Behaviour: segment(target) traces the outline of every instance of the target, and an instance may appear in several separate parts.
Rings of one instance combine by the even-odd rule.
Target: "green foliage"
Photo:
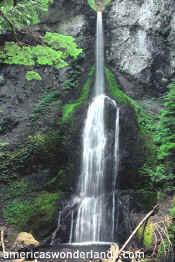
[[[26,46],[22,47],[18,46],[15,42],[6,42],[5,46],[0,52],[0,61],[4,63],[11,64],[16,64],[31,65],[35,65],[35,63],[32,56],[32,47],[28,47]]]
[[[158,253],[158,257],[163,257],[167,255],[170,251],[170,245],[168,240],[166,239],[164,240],[162,240],[159,246]]]
[[[88,99],[89,89],[92,83],[92,76],[94,73],[94,68],[93,66],[90,72],[89,72],[87,81],[86,82],[83,86],[81,90],[80,97],[72,103],[64,105],[63,110],[62,122],[64,123],[68,121],[72,115],[75,110],[79,108],[79,106],[83,103]]]
[[[14,128],[18,125],[18,121],[13,119],[14,118],[12,118],[8,116],[4,117],[1,117],[0,122],[0,134],[3,135],[13,130],[13,128]]]
[[[22,180],[15,182],[9,184],[11,185],[4,185],[4,186],[0,188],[0,199],[2,200],[6,200],[10,198],[16,198],[18,196],[22,196],[31,192],[32,192],[33,189],[31,185],[29,185],[26,181],[22,179]]]
[[[46,66],[46,65],[53,66],[57,69],[62,68],[69,64],[65,61],[66,58],[71,57],[75,59],[82,53],[82,49],[79,49],[74,41],[74,38],[70,36],[66,36],[56,33],[47,32],[43,38],[43,42],[46,42],[49,46],[42,45],[30,46],[20,46],[14,42],[6,42],[5,46],[0,50],[0,61],[7,64],[21,64],[27,66],[41,65]]]
[[[43,134],[37,133],[37,134],[33,136],[29,136],[28,139],[28,143],[34,147],[32,148],[36,148],[38,152],[39,151],[43,151],[45,150],[46,152],[51,151],[55,149],[55,143],[58,143],[58,140],[60,143],[60,139],[61,139],[59,130],[56,130],[58,131],[47,133],[49,134]]]
[[[16,228],[20,228],[18,229],[24,228],[24,227],[28,221],[28,217],[30,216],[32,209],[30,205],[30,202],[26,200],[21,200],[15,199],[4,206],[3,211],[3,216],[7,224],[14,226]]]
[[[171,208],[170,211],[170,215],[175,218],[175,206]]]
[[[96,11],[96,5],[95,0],[88,0],[88,3],[91,8]]]
[[[108,6],[110,4],[111,0],[105,0],[105,6]]]
[[[157,125],[155,140],[155,141],[160,147],[158,154],[159,159],[163,160],[164,159],[169,160],[174,155],[175,151],[175,133],[174,135],[175,125],[174,117],[175,115],[175,80],[173,80],[171,84],[168,85],[168,89],[169,89],[168,93],[164,96],[164,108],[161,112],[160,120]]]
[[[26,74],[26,80],[30,81],[33,80],[41,80],[42,78],[41,77],[37,72],[33,71],[28,71]]]
[[[30,0],[16,1],[16,3],[15,4],[13,0],[2,0],[0,4],[0,10],[2,13],[2,15],[0,15],[0,30],[2,30],[11,29],[8,20],[16,27],[19,29],[25,26],[28,26],[33,24],[37,24],[39,21],[39,15],[44,14],[45,16],[48,12],[48,8],[49,4],[53,2],[53,0]]]
[[[78,87],[79,81],[79,79],[81,75],[80,66],[75,64],[75,62],[70,69],[69,69],[67,73],[68,73],[68,77],[66,81],[64,83],[64,90],[76,87]]]
[[[3,148],[9,145],[9,143],[7,142],[0,142],[0,148],[2,148],[3,146]]]
[[[46,32],[45,36],[43,37],[43,41],[47,43],[50,46],[56,50],[64,49],[64,53],[63,58],[67,58],[69,56],[73,57],[75,59],[82,53],[82,49],[77,48],[77,46],[75,42],[75,39],[71,36],[65,36],[61,34],[56,33]]]
[[[175,152],[175,137],[174,133],[175,127],[175,123],[174,119],[175,113],[175,80],[174,80],[168,85],[168,89],[169,89],[167,93],[164,97],[164,108],[161,112],[160,119],[158,123],[156,124],[155,135],[155,142],[157,145],[159,149],[158,150],[158,159],[159,161],[155,171],[155,177],[153,176],[154,180],[155,178],[159,184],[163,187],[165,191],[173,191],[175,188],[174,184],[175,180],[175,160],[174,156]]]
[[[52,102],[57,101],[59,102],[58,98],[59,98],[60,93],[57,89],[56,91],[48,92],[44,94],[40,101],[35,107],[32,112],[31,119],[33,120],[37,120],[40,114],[42,113],[46,113],[48,109],[48,108]]]
[[[24,230],[33,231],[37,230],[41,226],[45,225],[46,227],[48,222],[54,221],[56,214],[57,202],[60,198],[61,197],[61,193],[55,193],[51,194],[46,192],[43,192],[37,197],[33,200],[28,201],[26,200],[16,199],[12,201],[10,201],[4,206],[3,211],[3,216],[7,224],[14,226],[18,231]]]

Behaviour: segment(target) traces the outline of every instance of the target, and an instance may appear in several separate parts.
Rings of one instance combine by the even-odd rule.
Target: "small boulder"
[[[39,246],[39,242],[32,236],[32,234],[26,232],[22,232],[20,233],[19,233],[13,246],[12,249],[18,250],[20,249],[32,247],[37,247]]]

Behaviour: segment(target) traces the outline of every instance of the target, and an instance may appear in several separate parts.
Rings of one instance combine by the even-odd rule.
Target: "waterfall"
[[[97,12],[97,17],[96,34],[96,70],[95,87],[95,96],[97,96],[104,93],[104,42],[103,29],[102,14],[101,12]]]
[[[96,75],[94,91],[94,96],[90,105],[89,106],[83,132],[83,143],[82,166],[81,172],[78,185],[77,194],[79,197],[79,205],[75,221],[71,221],[71,232],[70,241],[75,243],[86,242],[109,242],[113,241],[115,224],[115,194],[116,178],[118,166],[118,150],[119,144],[118,140],[119,134],[119,110],[115,101],[114,101],[105,95],[104,80],[104,44],[103,33],[102,12],[97,12],[96,43]],[[107,173],[107,168],[106,151],[109,144],[108,131],[106,127],[105,112],[106,103],[109,103],[111,107],[115,109],[116,121],[113,128],[115,129],[114,136],[113,151],[110,164],[113,168],[111,170],[112,175]],[[112,185],[107,189],[107,185],[108,180],[113,180],[108,184]]]

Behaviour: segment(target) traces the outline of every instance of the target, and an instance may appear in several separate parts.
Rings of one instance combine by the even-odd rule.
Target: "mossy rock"
[[[74,112],[84,103],[88,100],[89,92],[90,88],[92,84],[92,79],[95,69],[95,68],[93,65],[89,73],[88,74],[88,78],[84,85],[82,86],[79,98],[77,99],[72,103],[66,104],[63,106],[62,115],[62,123],[60,124],[64,124],[70,120]]]
[[[16,199],[12,201],[10,201],[4,206],[3,211],[3,215],[6,223],[12,226],[19,231],[26,231],[34,233],[37,237],[41,238],[47,235],[54,227],[56,222],[57,208],[58,202],[62,196],[61,192],[57,193],[53,193],[43,192],[34,199],[29,201],[27,200]]]
[[[119,85],[114,74],[109,68],[105,68],[105,72],[106,76],[108,91],[109,96],[116,100],[120,107],[127,106],[133,110],[136,117],[139,132],[138,136],[140,140],[140,144],[142,148],[142,157],[143,163],[141,167],[137,171],[137,173],[143,177],[145,181],[150,179],[150,177],[148,177],[148,171],[153,170],[154,170],[155,167],[157,163],[157,149],[154,142],[154,123],[157,118],[157,115],[152,113],[152,112],[146,110],[136,101],[123,92],[119,87]],[[147,184],[149,183],[144,183]]]
[[[148,222],[148,223],[144,229],[144,224],[141,228],[140,226],[140,228],[137,233],[137,234],[139,241],[142,241],[143,238],[143,243],[145,248],[150,248],[153,242],[154,238],[153,236],[154,232],[154,226],[152,222]],[[144,230],[144,233],[143,231]]]

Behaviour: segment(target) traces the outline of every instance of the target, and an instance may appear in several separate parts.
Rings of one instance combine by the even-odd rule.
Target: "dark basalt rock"
[[[120,132],[119,139],[120,143],[119,148],[119,154],[120,158],[119,167],[119,187],[122,188],[130,188],[137,187],[141,180],[142,179],[138,177],[138,168],[143,164],[144,158],[142,143],[140,139],[138,126],[136,118],[135,113],[131,107],[127,106],[121,106],[120,111]]]

